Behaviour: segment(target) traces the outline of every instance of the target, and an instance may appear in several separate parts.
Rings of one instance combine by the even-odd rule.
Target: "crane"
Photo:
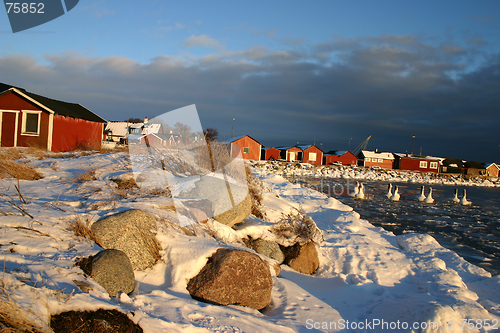
[[[358,155],[360,151],[365,150],[366,150],[367,146],[369,141],[372,136],[370,135],[369,137],[362,142],[359,146],[354,149],[352,153],[356,156]]]

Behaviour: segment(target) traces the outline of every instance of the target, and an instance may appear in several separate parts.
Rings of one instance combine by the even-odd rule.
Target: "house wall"
[[[52,151],[56,152],[67,151],[71,151],[77,148],[100,149],[103,129],[103,123],[94,122],[82,119],[77,119],[60,115],[54,115],[54,120],[52,142]]]
[[[306,148],[303,152],[303,162],[315,165],[322,165],[323,159],[323,152],[318,148],[314,146],[313,146]],[[310,154],[312,153],[316,153],[316,158],[315,160],[311,160]]]
[[[495,178],[499,177],[499,168],[494,165],[492,165],[487,168],[487,174],[489,177],[493,177]]]
[[[0,127],[1,132],[0,135],[1,147],[12,147],[16,146],[23,147],[39,147],[43,149],[48,149],[49,128],[50,116],[48,112],[40,110],[39,108],[12,92],[0,96],[0,110],[1,116],[0,120],[2,123]],[[40,126],[38,135],[28,134],[23,134],[23,111],[35,111],[40,112]]]
[[[344,165],[357,165],[357,163],[358,159],[352,153],[348,152],[342,155],[325,155],[325,164],[328,165],[335,162],[341,162],[343,166]]]
[[[232,157],[237,158],[240,152],[243,159],[255,160],[260,160],[261,148],[261,144],[257,142],[251,138],[247,136],[243,137],[238,140],[234,141],[231,145]],[[247,153],[244,148],[249,148]]]
[[[280,159],[280,150],[275,148],[270,148],[262,150],[264,151],[263,157],[266,161],[270,159],[271,157],[275,160]]]
[[[280,154],[281,159],[284,159],[289,162],[294,161],[302,161],[302,151],[301,149],[296,147],[292,147],[292,148],[282,150]],[[293,161],[290,153],[294,153],[295,157],[295,158]]]
[[[381,161],[380,163],[378,158],[376,162],[374,162],[372,161],[372,157],[368,162],[366,157],[364,160],[364,167],[379,167],[385,169],[393,169],[393,160],[386,159],[382,159],[382,163]]]
[[[439,162],[437,161],[433,161],[425,159],[405,158],[404,157],[399,160],[398,166],[400,170],[408,170],[426,172],[435,172],[435,173],[439,172]],[[420,162],[423,161],[427,162],[427,166],[426,168],[420,167]],[[437,163],[437,167],[435,168],[431,168],[431,162],[433,162]]]

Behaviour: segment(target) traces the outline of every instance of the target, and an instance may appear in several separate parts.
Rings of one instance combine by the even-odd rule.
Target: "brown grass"
[[[7,301],[0,299],[0,332],[3,333],[18,332],[39,333],[46,332],[36,324],[33,321],[29,316],[30,312],[21,308],[18,304],[11,300]]]
[[[263,185],[261,181],[254,177],[248,165],[245,165],[245,169],[246,173],[248,190],[251,197],[251,213],[255,216],[260,219],[265,219],[265,213],[261,211],[262,205],[262,199],[263,201],[262,191]]]
[[[67,229],[68,230],[73,232],[76,236],[85,238],[87,240],[96,242],[96,237],[94,233],[91,228],[91,220],[89,216],[85,216],[87,217],[83,218],[80,216],[76,216],[71,220],[69,221],[69,225]]]
[[[95,180],[97,179],[96,174],[96,170],[93,168],[89,168],[76,175],[72,180],[76,182],[82,183],[88,181]]]
[[[133,178],[124,179],[112,178],[110,180],[117,184],[117,188],[120,189],[138,189],[139,187]]]
[[[276,223],[270,230],[272,232],[281,238],[292,241],[292,243],[296,240],[299,244],[304,244],[310,241],[317,242],[318,236],[321,236],[321,232],[316,225],[312,218],[308,217],[303,209],[296,209],[287,214],[282,214],[281,218]]]
[[[0,179],[5,178],[13,178],[29,180],[35,180],[43,178],[43,176],[33,168],[25,164],[16,162],[12,160],[4,159],[2,158],[0,161]]]

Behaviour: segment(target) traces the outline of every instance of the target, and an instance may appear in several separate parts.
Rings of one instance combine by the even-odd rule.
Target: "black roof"
[[[467,168],[480,169],[486,169],[483,163],[476,161],[466,161],[465,163],[465,167]]]
[[[458,166],[456,167],[462,168],[464,167],[463,163],[460,159],[452,158],[447,158],[442,161],[442,165],[449,167],[451,164],[455,164]]]
[[[21,93],[36,101],[41,104],[55,112],[57,114],[70,117],[92,121],[105,123],[107,121],[101,117],[79,104],[65,102],[52,99],[32,93],[28,92],[24,89],[0,83],[0,92],[13,88],[19,89]]]

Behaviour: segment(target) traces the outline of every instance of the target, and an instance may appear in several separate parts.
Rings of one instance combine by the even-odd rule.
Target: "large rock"
[[[156,220],[153,215],[141,210],[130,210],[101,219],[94,223],[91,228],[95,235],[97,243],[104,249],[116,249],[124,252],[130,259],[134,270],[142,270],[152,267],[160,257],[159,250],[159,246],[155,234],[157,227]]]
[[[301,245],[298,243],[292,246],[288,247],[282,247],[285,258],[284,263],[292,268],[297,271],[306,274],[312,274],[318,269],[319,265],[319,259],[315,244],[311,241]]]
[[[199,273],[188,282],[187,288],[190,294],[193,298],[212,303],[223,305],[229,305],[231,304],[245,306],[260,310],[267,306],[271,300],[272,280],[268,264],[256,254],[247,251],[231,249],[219,249],[209,258],[207,263]]]
[[[256,252],[265,256],[272,259],[276,260],[280,264],[284,262],[285,258],[284,254],[281,249],[277,242],[262,239],[259,239],[252,241],[251,246]]]
[[[108,292],[110,296],[117,297],[119,292],[123,292],[127,294],[131,293],[134,289],[135,282],[135,278],[131,262],[125,253],[121,251],[113,249],[103,250],[92,258],[91,277]]]

